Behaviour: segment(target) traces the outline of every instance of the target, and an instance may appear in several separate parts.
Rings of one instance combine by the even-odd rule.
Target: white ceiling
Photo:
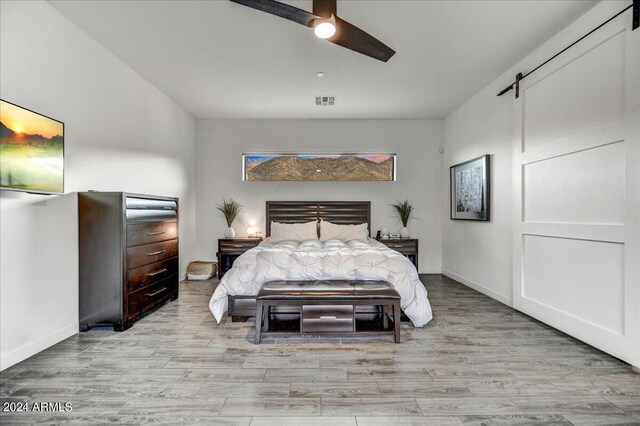
[[[389,62],[384,63],[316,38],[311,30],[301,25],[224,0],[210,1],[122,1],[50,0],[51,4],[117,56],[196,117],[245,118],[442,118],[592,6],[595,1],[360,1],[338,0],[338,15],[381,40],[398,52]],[[336,95],[336,105],[332,107],[315,107],[315,95]],[[296,6],[311,11],[311,1],[286,1]],[[316,78],[316,71],[324,71],[325,78]]]

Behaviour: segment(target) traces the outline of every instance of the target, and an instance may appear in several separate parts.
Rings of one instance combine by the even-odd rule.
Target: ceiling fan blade
[[[229,0],[235,3],[239,4],[274,15],[290,20],[309,27],[313,27],[313,20],[319,17],[311,13],[301,9],[273,0]]]
[[[336,0],[313,0],[313,14],[320,17],[325,18],[329,18],[333,15],[337,15],[337,11]]]
[[[336,34],[327,40],[331,42],[373,58],[386,62],[396,53],[395,51],[364,31],[341,19],[336,16]]]

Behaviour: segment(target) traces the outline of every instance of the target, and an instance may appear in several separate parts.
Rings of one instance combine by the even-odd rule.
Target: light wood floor
[[[627,365],[441,275],[423,275],[436,317],[430,326],[420,330],[403,323],[402,343],[338,341],[276,341],[253,345],[254,322],[216,324],[206,305],[216,283],[181,283],[180,298],[142,320],[126,332],[116,333],[107,329],[95,329],[70,338],[0,374],[0,390],[4,407],[4,401],[71,402],[74,410],[68,413],[1,413],[0,424],[71,424],[272,425],[449,425],[472,424],[640,424],[640,378]]]

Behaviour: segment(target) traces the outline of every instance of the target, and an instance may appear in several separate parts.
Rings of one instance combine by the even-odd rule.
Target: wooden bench
[[[385,281],[276,281],[267,283],[260,289],[256,298],[256,344],[261,343],[261,337],[280,337],[294,334],[296,332],[275,332],[270,330],[271,308],[278,306],[298,307],[300,318],[299,333],[306,335],[318,335],[334,337],[361,336],[373,335],[377,336],[386,335],[393,336],[396,343],[400,343],[400,296],[394,288]],[[357,330],[355,310],[357,305],[372,305],[382,307],[383,324],[382,330],[368,331]],[[393,329],[389,329],[390,310],[392,314]]]

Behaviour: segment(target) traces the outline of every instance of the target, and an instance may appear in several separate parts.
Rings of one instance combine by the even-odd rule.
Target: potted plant
[[[413,210],[415,210],[412,204],[407,200],[402,202],[398,202],[390,205],[395,209],[399,216],[403,226],[400,233],[401,237],[405,238],[409,237],[409,232],[407,227],[409,219]]]
[[[232,199],[229,200],[223,199],[223,203],[217,206],[217,210],[221,211],[225,217],[226,222],[228,226],[224,234],[226,238],[231,238],[235,237],[235,231],[232,227],[232,224],[241,210],[242,209],[242,205]]]

